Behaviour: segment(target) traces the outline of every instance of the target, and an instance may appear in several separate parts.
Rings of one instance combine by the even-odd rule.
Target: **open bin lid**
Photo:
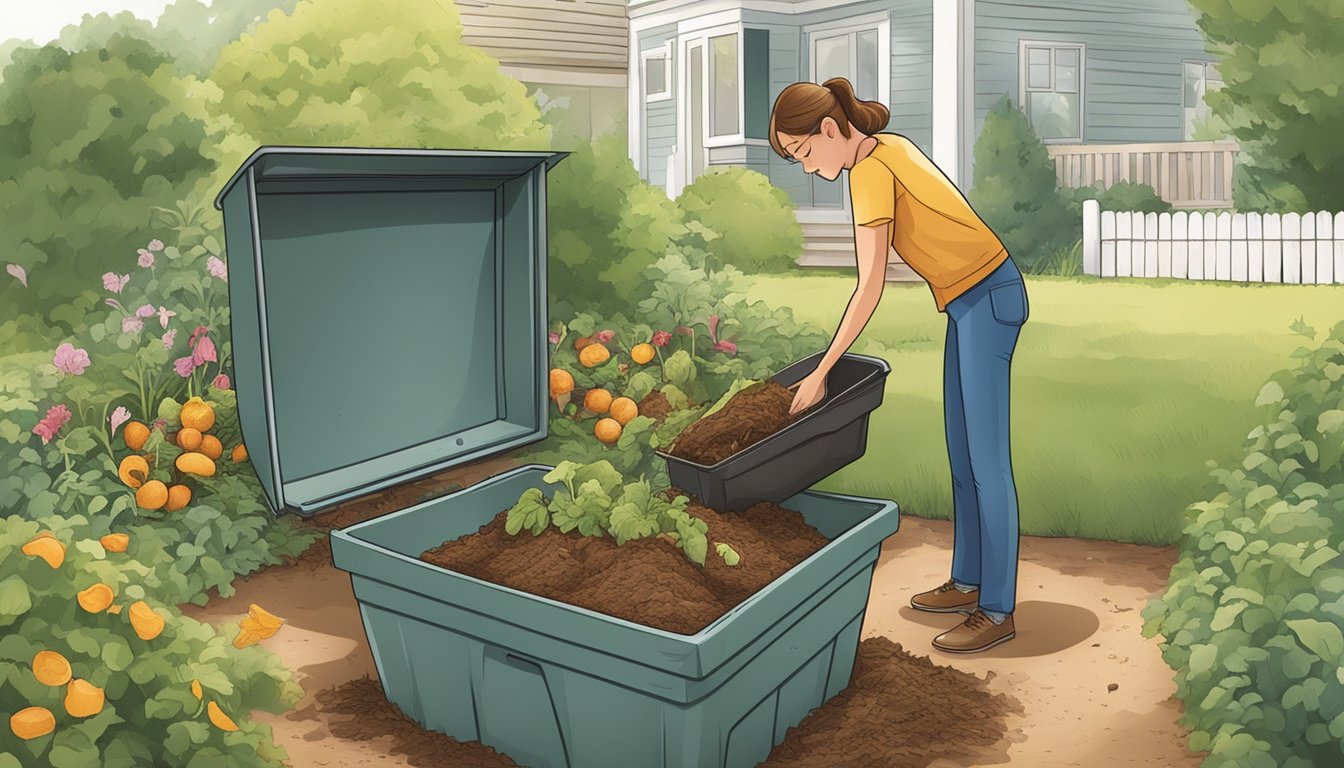
[[[273,511],[308,515],[373,491],[516,448],[546,437],[548,392],[546,314],[546,172],[568,153],[345,148],[261,147],[238,169],[214,202],[223,213],[229,273],[234,382],[244,443]]]

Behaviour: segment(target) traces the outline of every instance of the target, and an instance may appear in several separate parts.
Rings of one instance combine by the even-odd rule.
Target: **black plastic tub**
[[[740,511],[760,501],[779,503],[860,458],[865,453],[869,414],[881,404],[889,365],[881,358],[845,353],[829,372],[826,397],[809,411],[778,432],[709,467],[657,450],[666,461],[672,486],[696,496],[705,505],[717,511]],[[771,379],[787,387],[810,375],[825,352],[795,362],[774,375]]]

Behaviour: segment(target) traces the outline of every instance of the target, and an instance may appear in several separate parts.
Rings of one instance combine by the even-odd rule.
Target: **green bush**
[[[1032,129],[1024,113],[1005,96],[989,111],[974,149],[973,184],[968,197],[977,212],[1000,238],[1013,258],[1024,270],[1035,271],[1061,249],[1070,246],[1080,235],[1080,220],[1070,209],[1068,197],[1057,189],[1056,171],[1043,143]]]
[[[280,767],[287,754],[272,742],[270,727],[249,720],[250,710],[259,709],[278,714],[292,706],[303,692],[275,657],[260,647],[234,648],[225,635],[184,615],[147,584],[148,569],[136,559],[136,552],[156,545],[132,537],[127,553],[108,552],[89,532],[92,522],[82,517],[50,517],[40,523],[13,516],[0,520],[0,720],[5,733],[0,739],[0,766],[50,765],[56,768],[223,765]],[[31,664],[38,651],[58,652],[70,663],[72,675],[104,690],[103,710],[87,717],[74,717],[64,706],[66,686],[47,686],[36,678]],[[23,742],[9,731],[9,716],[31,706],[44,707],[55,717],[55,731]],[[46,530],[65,546],[65,560],[55,569],[42,559],[22,553],[21,548]],[[111,588],[120,613],[90,612],[79,604],[77,594],[100,582]],[[161,634],[143,640],[131,622],[131,604],[141,600],[165,620]],[[212,701],[237,724],[237,730],[227,731],[211,723],[205,706]],[[195,698],[191,681],[200,681],[202,699]]]
[[[696,221],[720,236],[707,243],[707,250],[722,263],[734,266],[748,274],[784,271],[794,267],[803,249],[803,234],[787,192],[771,184],[767,177],[750,169],[731,167],[703,174],[685,189],[677,201],[688,221]]]
[[[1191,749],[1211,753],[1204,765],[1212,768],[1257,766],[1296,768],[1337,764],[1344,744],[1344,630],[1344,529],[1339,524],[1344,504],[1344,322],[1316,347],[1297,351],[1298,366],[1275,374],[1256,397],[1264,419],[1248,436],[1242,465],[1213,473],[1223,489],[1215,498],[1191,507],[1180,560],[1172,572],[1166,593],[1145,608],[1145,635],[1162,634],[1162,655],[1175,671],[1179,694],[1185,702]],[[1315,333],[1299,324],[1300,332],[1313,338]]]

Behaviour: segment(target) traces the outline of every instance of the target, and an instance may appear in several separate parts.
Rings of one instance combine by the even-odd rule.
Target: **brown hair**
[[[771,113],[769,139],[772,147],[781,157],[790,158],[777,137],[780,132],[797,137],[818,134],[823,118],[830,117],[835,120],[844,138],[849,138],[851,124],[861,132],[870,135],[879,131],[887,125],[890,115],[888,108],[875,101],[861,101],[855,96],[852,86],[846,78],[835,77],[820,85],[809,82],[799,82],[788,86],[778,95]]]

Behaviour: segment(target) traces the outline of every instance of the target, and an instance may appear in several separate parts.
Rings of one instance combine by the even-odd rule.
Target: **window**
[[[822,83],[834,77],[843,77],[851,82],[859,99],[886,102],[886,98],[880,98],[879,81],[880,56],[878,48],[879,33],[877,29],[869,28],[863,30],[832,32],[816,32],[812,38],[812,49],[814,82]]]
[[[671,76],[670,45],[665,45],[654,49],[643,51],[642,55],[645,102],[651,102],[666,100],[671,98]]]
[[[1205,100],[1206,94],[1223,88],[1223,82],[1213,63],[1196,61],[1184,61],[1183,65],[1182,112],[1183,140],[1193,140],[1210,121],[1211,113]]]
[[[1022,41],[1019,52],[1020,64],[1021,104],[1037,134],[1045,142],[1083,141],[1083,98],[1085,59],[1085,46],[1076,44],[1038,43]]]
[[[710,137],[714,138],[739,135],[739,80],[738,35],[734,33],[710,38],[709,107]]]

